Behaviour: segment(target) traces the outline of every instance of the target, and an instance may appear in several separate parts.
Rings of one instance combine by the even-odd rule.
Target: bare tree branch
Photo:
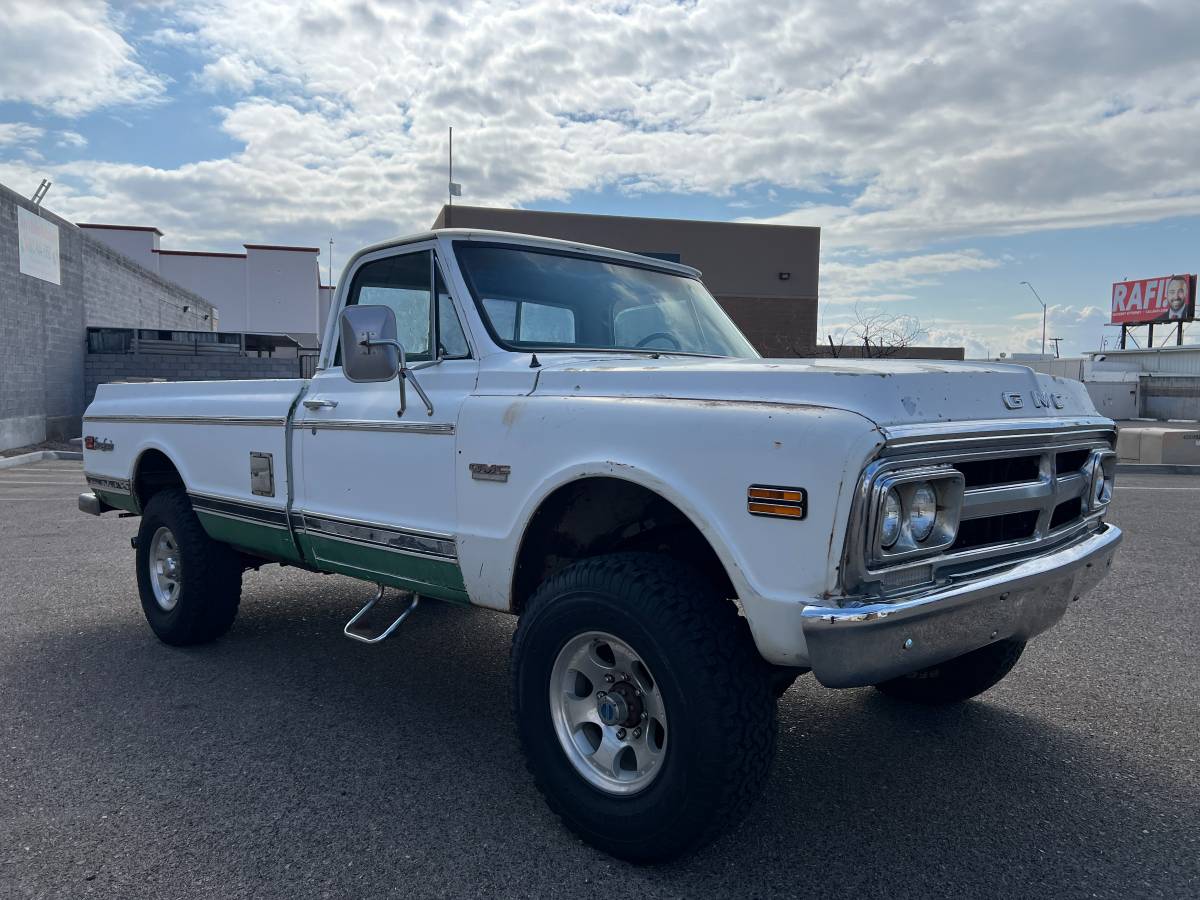
[[[834,357],[855,355],[854,351],[844,352],[849,348],[855,348],[865,358],[885,358],[900,355],[908,348],[916,344],[925,331],[918,318],[907,315],[895,315],[875,310],[868,310],[856,305],[854,311],[854,321],[840,330],[836,338],[832,333],[826,335]]]

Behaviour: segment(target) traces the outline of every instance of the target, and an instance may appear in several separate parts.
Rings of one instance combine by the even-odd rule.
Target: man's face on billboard
[[[1171,310],[1176,312],[1184,308],[1187,304],[1188,299],[1187,284],[1183,279],[1173,279],[1168,283],[1167,290],[1167,300]]]

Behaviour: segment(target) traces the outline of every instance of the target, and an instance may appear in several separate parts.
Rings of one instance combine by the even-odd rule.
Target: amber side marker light
[[[803,520],[807,514],[807,492],[804,488],[769,485],[751,485],[748,489],[747,509],[750,514],[759,516]]]

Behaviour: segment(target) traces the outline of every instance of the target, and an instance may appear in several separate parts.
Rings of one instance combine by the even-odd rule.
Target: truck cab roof
[[[697,278],[703,273],[694,267],[620,250],[584,243],[519,233],[482,229],[460,228],[441,228],[392,238],[367,246],[356,253],[346,264],[346,272],[363,256],[403,245],[433,240],[494,242],[534,247],[604,257]]]

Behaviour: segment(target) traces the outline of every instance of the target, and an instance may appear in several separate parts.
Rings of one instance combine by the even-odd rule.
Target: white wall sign
[[[59,226],[22,207],[18,206],[19,272],[58,285],[61,285],[59,243]]]

